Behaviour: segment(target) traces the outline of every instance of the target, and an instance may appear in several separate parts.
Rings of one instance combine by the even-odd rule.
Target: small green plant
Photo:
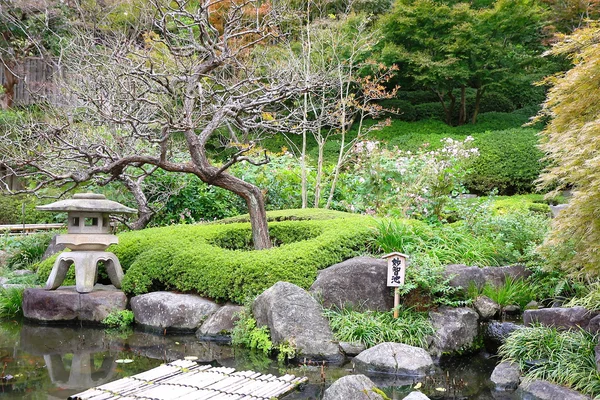
[[[587,293],[580,297],[573,297],[565,306],[569,307],[580,306],[584,307],[592,311],[600,310],[600,282],[594,282],[586,288]]]
[[[4,289],[0,289],[0,318],[14,318],[22,316],[22,308],[23,296],[24,288],[8,288]]]
[[[33,264],[40,261],[54,233],[40,233],[19,237],[14,239],[6,246],[6,250],[8,253],[8,257],[6,261],[6,265],[10,270],[28,268]]]
[[[504,284],[497,287],[488,283],[483,287],[482,294],[488,297],[501,306],[514,305],[519,305],[523,310],[527,304],[536,298],[536,294],[533,291],[530,283],[522,279],[515,279],[510,276],[506,276]]]
[[[116,310],[110,312],[107,317],[102,320],[102,324],[110,328],[121,330],[127,329],[133,324],[134,320],[134,315],[132,311],[128,310]]]
[[[565,385],[592,397],[600,396],[600,374],[597,370],[594,349],[597,344],[597,337],[584,330],[559,331],[554,328],[537,326],[517,330],[510,335],[499,349],[499,354],[502,358],[519,364],[526,378],[547,380],[560,385]]]
[[[329,320],[331,328],[336,338],[341,341],[352,342],[359,342],[368,347],[385,342],[397,342],[422,347],[427,347],[427,337],[435,333],[426,313],[420,313],[405,308],[399,309],[399,318],[393,318],[393,312],[377,312],[373,311],[359,312],[348,308],[342,309],[324,309],[324,314]]]

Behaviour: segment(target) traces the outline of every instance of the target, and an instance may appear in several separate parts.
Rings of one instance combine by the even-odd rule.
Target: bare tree
[[[259,188],[228,173],[229,166],[241,161],[258,165],[269,161],[266,154],[257,154],[252,136],[256,132],[281,130],[290,114],[283,102],[303,91],[302,82],[288,69],[279,70],[272,65],[260,62],[261,44],[281,39],[269,9],[254,0],[231,2],[204,0],[199,2],[151,0],[154,29],[140,34],[104,34],[100,39],[86,32],[76,36],[61,58],[66,76],[62,84],[70,105],[49,112],[43,121],[37,121],[10,133],[9,144],[0,144],[0,163],[19,175],[36,175],[33,191],[46,186],[99,180],[104,183],[120,179],[132,169],[154,167],[172,172],[193,174],[205,182],[234,192],[245,200],[249,211],[255,248],[263,249],[271,247],[262,192]],[[210,144],[219,147],[218,138],[226,138],[220,163],[213,162],[207,148]],[[214,21],[219,21],[219,30]]]

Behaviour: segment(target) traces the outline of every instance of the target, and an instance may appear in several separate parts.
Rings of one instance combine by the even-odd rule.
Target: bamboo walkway
[[[69,397],[69,400],[169,400],[267,400],[279,397],[291,391],[302,383],[306,382],[308,378],[289,375],[279,377],[248,371],[236,372],[234,368],[218,367],[212,367],[208,365],[199,365],[193,361],[183,360],[177,360],[145,372],[100,386]]]

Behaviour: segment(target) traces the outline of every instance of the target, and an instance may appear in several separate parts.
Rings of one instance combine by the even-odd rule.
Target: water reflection
[[[345,375],[354,373],[351,359],[343,366],[331,367],[319,364],[305,365],[284,365],[270,359],[261,354],[233,348],[222,344],[197,340],[194,335],[172,335],[164,336],[142,331],[131,331],[127,333],[110,332],[99,328],[81,327],[42,326],[26,324],[0,323],[0,368],[4,367],[3,375],[10,378],[0,382],[0,398],[5,399],[62,399],[91,387],[100,385],[156,367],[162,363],[189,356],[196,356],[200,362],[269,374],[282,375],[287,373],[310,378],[303,390],[287,395],[286,400],[321,399],[326,388],[334,381]],[[395,377],[391,375],[370,375],[371,379],[386,392],[391,399],[401,400],[416,386],[433,399],[514,400],[511,396],[501,397],[489,390],[489,377],[497,361],[484,355],[440,360],[438,373],[434,376],[418,380]],[[130,364],[116,364],[115,359],[128,358],[135,360]]]

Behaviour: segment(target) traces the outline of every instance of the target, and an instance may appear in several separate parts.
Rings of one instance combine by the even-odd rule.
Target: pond
[[[198,340],[194,335],[170,334],[165,336],[139,330],[132,330],[125,333],[89,327],[34,325],[14,321],[0,323],[0,366],[2,370],[0,382],[0,398],[5,399],[65,399],[88,388],[100,385],[153,368],[165,362],[189,356],[197,356],[200,362],[279,375],[289,373],[299,376],[307,376],[310,380],[302,389],[286,396],[285,400],[320,399],[328,386],[337,379],[353,372],[352,360],[341,366],[325,366],[318,364],[280,364],[258,353],[232,347],[225,344]],[[409,379],[401,379],[386,375],[370,376],[392,399],[401,399],[416,386],[433,399],[494,399],[494,393],[490,389],[489,377],[498,360],[484,353],[440,360],[438,373],[419,382]],[[129,363],[118,363],[124,359],[134,360]],[[511,400],[511,397],[502,397],[503,400]]]

